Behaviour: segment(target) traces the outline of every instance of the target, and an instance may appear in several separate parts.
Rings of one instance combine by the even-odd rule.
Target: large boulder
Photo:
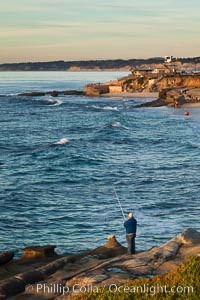
[[[200,232],[197,231],[193,229],[189,228],[187,229],[186,229],[179,235],[176,237],[182,242],[180,243],[187,245],[191,245],[189,246],[200,244]]]
[[[108,238],[108,240],[104,245],[97,248],[91,251],[91,254],[95,254],[99,256],[100,257],[105,258],[109,258],[124,254],[125,253],[127,252],[127,248],[121,245],[116,239],[115,235],[109,235]]]
[[[57,255],[54,250],[57,247],[54,245],[48,245],[46,246],[35,246],[27,247],[23,249],[23,255],[22,259],[42,258],[43,257],[52,257],[57,256]]]

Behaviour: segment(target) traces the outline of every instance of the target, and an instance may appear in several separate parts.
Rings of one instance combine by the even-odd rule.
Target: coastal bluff
[[[127,249],[120,244],[114,235],[108,236],[108,240],[105,244],[87,252],[72,255],[64,256],[56,254],[54,245],[31,247],[25,248],[23,257],[13,261],[13,253],[0,253],[0,299],[14,299],[19,300],[28,299],[32,300],[53,299],[61,300],[64,299],[69,299],[82,293],[81,288],[93,285],[97,287],[109,286],[111,284],[122,285],[139,278],[153,277],[157,275],[166,274],[174,270],[192,256],[200,256],[200,232],[193,229],[185,229],[184,231],[162,245],[150,248],[151,249],[138,252],[134,255],[126,255]],[[65,295],[62,294],[65,290]]]
[[[166,61],[155,69],[147,68],[132,68],[130,74],[124,77],[104,83],[90,83],[85,86],[85,95],[91,97],[96,97],[103,96],[110,97],[133,98],[156,98],[153,100],[137,105],[136,108],[145,107],[150,107],[169,106],[180,107],[181,105],[194,103],[198,102],[200,105],[200,72],[192,70],[184,70],[180,68],[180,64],[177,62],[166,62]]]

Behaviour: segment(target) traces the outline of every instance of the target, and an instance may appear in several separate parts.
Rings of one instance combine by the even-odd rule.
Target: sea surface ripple
[[[138,220],[137,249],[145,249],[155,245],[159,245],[188,227],[200,230],[199,221],[200,211],[199,207],[200,143],[200,112],[198,108],[190,109],[190,117],[184,117],[184,109],[154,108],[134,108],[135,105],[148,99],[96,98],[67,95],[54,98],[49,96],[37,97],[17,97],[17,93],[36,90],[82,89],[86,83],[111,80],[124,75],[124,73],[105,73],[41,72],[27,73],[8,72],[0,74],[0,184],[0,250],[13,250],[18,251],[28,245],[57,244],[59,253],[73,253],[96,247],[105,243],[108,234],[115,234],[118,240],[125,245],[125,236],[121,212],[113,190],[114,185],[125,212],[132,211]]]

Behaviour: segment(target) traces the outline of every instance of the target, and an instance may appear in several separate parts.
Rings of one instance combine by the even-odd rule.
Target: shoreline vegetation
[[[54,245],[25,247],[23,255],[20,259],[14,260],[14,251],[0,253],[0,299],[6,299],[8,298],[17,300],[26,299],[31,300],[40,299],[54,299],[58,300],[69,299],[79,299],[83,300],[98,299],[142,299],[147,299],[154,294],[155,299],[172,299],[172,293],[163,292],[155,288],[159,286],[167,286],[168,290],[173,287],[182,288],[181,292],[174,292],[173,299],[185,299],[186,294],[188,299],[198,299],[199,292],[200,252],[200,232],[193,229],[185,229],[182,233],[176,236],[162,245],[130,255],[127,254],[127,248],[122,246],[113,235],[108,236],[108,240],[104,245],[92,250],[77,254],[65,256],[59,255],[54,251],[57,246]],[[131,286],[139,287],[139,292],[133,293],[126,289]],[[150,287],[154,287],[154,289],[141,291],[140,287]],[[190,290],[184,290],[184,287],[190,287]]]

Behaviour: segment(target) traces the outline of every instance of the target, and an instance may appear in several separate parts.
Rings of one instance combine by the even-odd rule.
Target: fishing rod
[[[122,213],[123,217],[124,221],[125,219],[125,215],[121,204],[118,196],[116,191],[115,187],[113,187],[116,198],[117,199]]]

